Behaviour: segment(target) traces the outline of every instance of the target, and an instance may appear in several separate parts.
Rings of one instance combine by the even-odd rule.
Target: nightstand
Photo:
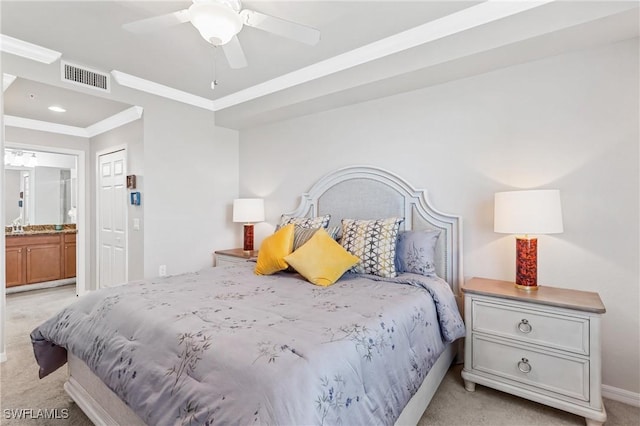
[[[587,425],[601,425],[607,419],[601,396],[601,316],[606,310],[597,293],[541,286],[535,291],[520,290],[511,282],[479,278],[473,278],[464,284],[466,333],[465,346],[465,363],[462,375],[467,391],[474,391],[477,383],[585,417]]]
[[[243,262],[253,259],[257,258],[258,252],[257,250],[251,251],[245,251],[241,248],[236,248],[232,249],[215,251],[215,266],[226,266]]]

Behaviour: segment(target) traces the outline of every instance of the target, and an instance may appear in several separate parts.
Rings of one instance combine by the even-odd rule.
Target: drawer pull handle
[[[519,361],[517,365],[519,370],[524,373],[528,373],[531,372],[532,368],[527,358],[522,358],[521,361]]]
[[[518,330],[523,333],[527,334],[531,332],[532,331],[532,327],[529,323],[527,319],[522,319],[518,325]]]

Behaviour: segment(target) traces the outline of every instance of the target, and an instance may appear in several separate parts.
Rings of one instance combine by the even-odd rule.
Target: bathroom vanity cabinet
[[[75,277],[76,265],[76,236],[75,232],[54,232],[50,233],[40,233],[12,235],[6,235],[6,286],[9,287]]]

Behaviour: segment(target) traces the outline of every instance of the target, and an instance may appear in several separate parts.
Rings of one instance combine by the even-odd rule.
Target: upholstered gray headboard
[[[370,166],[352,166],[337,170],[324,176],[313,185],[309,192],[302,194],[298,209],[286,215],[313,217],[331,213],[331,225],[339,225],[342,218],[367,219],[374,219],[390,217],[404,217],[403,230],[437,229],[441,230],[436,249],[436,273],[448,282],[457,294],[462,282],[462,219],[458,216],[443,213],[431,207],[425,190],[417,190],[404,180],[396,175],[385,170]]]

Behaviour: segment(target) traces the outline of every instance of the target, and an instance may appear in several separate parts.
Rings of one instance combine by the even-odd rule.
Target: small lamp
[[[527,290],[537,290],[537,239],[528,234],[550,234],[563,232],[563,225],[559,190],[524,190],[520,191],[499,192],[495,194],[494,219],[494,231],[498,233],[520,234],[516,239],[516,287]]]
[[[256,198],[245,198],[241,199],[235,199],[233,203],[233,222],[244,222],[243,245],[243,251],[250,251],[254,250],[254,231],[252,222],[260,222],[264,221],[264,200]]]

